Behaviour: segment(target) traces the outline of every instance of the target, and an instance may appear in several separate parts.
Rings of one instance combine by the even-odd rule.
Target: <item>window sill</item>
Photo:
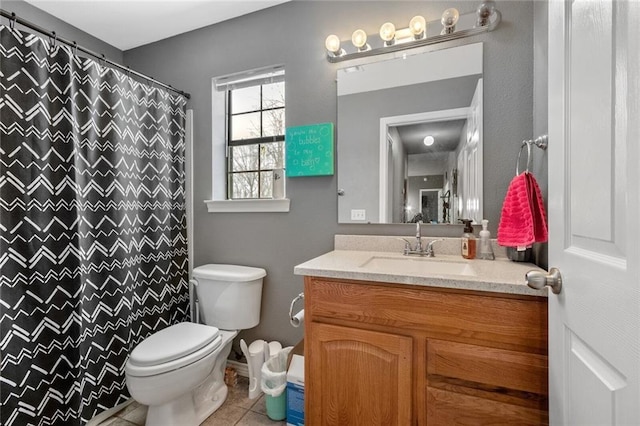
[[[290,204],[290,200],[287,198],[283,199],[229,200],[206,200],[204,201],[210,213],[226,213],[249,212],[289,212]]]

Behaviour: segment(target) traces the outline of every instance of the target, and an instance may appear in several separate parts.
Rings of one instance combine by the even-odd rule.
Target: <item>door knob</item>
[[[560,272],[556,267],[551,268],[548,274],[544,272],[536,271],[531,271],[527,272],[525,276],[526,280],[528,286],[535,289],[541,289],[545,287],[545,286],[549,286],[554,294],[560,294],[562,287],[562,277]]]

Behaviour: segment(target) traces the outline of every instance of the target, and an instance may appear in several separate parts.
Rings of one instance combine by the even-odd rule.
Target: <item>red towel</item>
[[[502,209],[497,238],[498,242],[501,246],[518,247],[527,247],[536,242],[547,242],[548,235],[544,205],[539,187],[533,175],[527,172],[523,172],[512,180],[506,194]]]

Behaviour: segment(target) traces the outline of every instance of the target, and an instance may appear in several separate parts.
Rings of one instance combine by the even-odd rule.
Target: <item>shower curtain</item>
[[[96,61],[74,55],[73,49],[25,32],[0,25],[1,50],[0,57],[0,325],[1,376],[0,381],[1,425],[82,425],[98,413],[128,399],[123,370],[129,353],[136,344],[155,331],[188,318],[188,276],[185,201],[184,136],[185,98],[139,82]]]

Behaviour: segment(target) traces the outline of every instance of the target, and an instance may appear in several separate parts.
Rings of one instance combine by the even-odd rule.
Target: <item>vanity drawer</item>
[[[409,333],[416,332],[425,334],[431,338],[475,344],[546,355],[547,351],[547,299],[531,296],[516,296],[485,292],[462,291],[437,288],[382,284],[370,282],[352,282],[314,277],[305,277],[306,313],[311,319],[326,322],[346,321],[377,326],[383,331],[386,326]]]
[[[532,354],[439,340],[429,339],[426,344],[427,352],[427,380],[429,386],[443,386],[448,383],[459,386],[465,386],[491,392],[498,392],[504,395],[510,394],[516,398],[534,399],[548,396],[548,360],[546,355]]]
[[[426,417],[428,426],[473,425],[489,425],[493,426],[504,425],[533,426],[548,425],[548,413],[543,410],[515,405],[457,393],[439,389],[427,388],[427,410]]]

